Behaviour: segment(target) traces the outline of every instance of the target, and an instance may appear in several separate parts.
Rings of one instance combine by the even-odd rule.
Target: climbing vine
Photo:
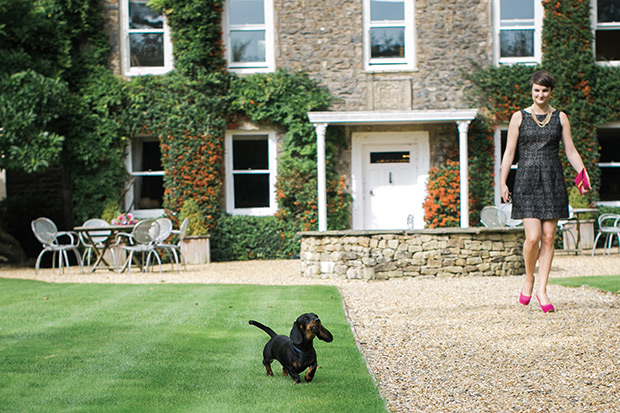
[[[266,74],[258,74],[242,78],[237,76],[231,84],[231,129],[243,116],[255,123],[276,125],[286,131],[278,164],[277,195],[279,210],[276,216],[285,221],[299,222],[301,230],[317,229],[317,219],[316,136],[315,131],[307,117],[307,112],[327,109],[333,99],[327,90],[321,87],[305,73],[278,70],[274,73]],[[343,189],[344,185],[343,178],[337,174],[332,163],[328,163],[327,168],[328,228],[333,229],[349,228],[349,196]],[[337,127],[329,127],[326,136],[326,151],[327,159],[333,159],[344,145],[343,130]]]
[[[524,66],[520,65],[492,67],[477,66],[475,72],[463,74],[472,86],[470,97],[472,104],[481,108],[481,115],[478,120],[480,127],[470,129],[470,143],[475,142],[481,145],[476,149],[470,148],[470,159],[479,157],[482,150],[488,166],[492,164],[492,134],[489,124],[507,123],[514,112],[531,104],[529,81],[532,74],[541,68],[550,71],[557,78],[552,105],[565,112],[569,117],[574,142],[588,170],[595,189],[600,186],[600,174],[597,165],[599,157],[599,146],[596,136],[596,126],[620,118],[620,68],[600,66],[595,63],[593,55],[591,19],[591,2],[587,0],[545,0],[543,4],[545,12],[543,26],[543,60],[541,66]],[[473,190],[472,182],[493,182],[493,170],[473,161],[470,165],[470,185],[471,191],[470,210],[475,211],[485,204],[491,204],[493,199],[493,185],[482,185]],[[565,178],[569,186],[574,176],[574,171],[561,150]],[[428,225],[444,221],[445,215],[432,221],[428,212],[433,208],[446,215],[430,201],[426,208]],[[593,191],[588,194],[588,203],[598,200],[598,193]],[[429,194],[433,182],[429,178]],[[452,179],[458,178],[452,174]]]

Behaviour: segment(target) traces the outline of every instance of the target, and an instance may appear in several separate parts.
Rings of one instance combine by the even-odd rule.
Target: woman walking
[[[554,252],[554,242],[558,219],[569,218],[568,197],[563,174],[562,166],[558,153],[560,140],[563,143],[568,160],[577,172],[584,170],[584,164],[574,145],[567,115],[551,106],[550,102],[555,83],[553,75],[547,71],[539,70],[532,75],[530,82],[533,105],[514,113],[511,118],[508,131],[506,148],[501,166],[500,179],[500,191],[504,202],[510,202],[511,196],[506,181],[518,146],[519,158],[512,198],[512,219],[522,219],[526,238],[523,249],[526,274],[518,302],[524,305],[528,305],[533,292],[545,313],[556,310],[547,295],[546,288]],[[539,267],[537,289],[534,293],[534,272],[537,261]]]

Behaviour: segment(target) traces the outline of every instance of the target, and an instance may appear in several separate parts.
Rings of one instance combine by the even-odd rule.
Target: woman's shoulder
[[[523,113],[524,109],[517,111],[512,114],[510,122],[519,122],[519,124],[522,120],[523,116],[522,111]]]
[[[569,124],[569,118],[567,114],[565,112],[558,109],[556,109],[556,111],[558,114],[560,122],[560,124],[564,126]]]

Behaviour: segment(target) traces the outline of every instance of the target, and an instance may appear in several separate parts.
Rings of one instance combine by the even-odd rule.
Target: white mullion
[[[537,64],[542,61],[542,34],[544,14],[544,9],[541,1],[535,0],[534,5],[534,25],[535,29],[534,34],[534,58]]]

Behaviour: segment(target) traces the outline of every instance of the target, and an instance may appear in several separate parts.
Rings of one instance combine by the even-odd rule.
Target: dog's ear
[[[294,322],[293,326],[290,333],[290,337],[294,344],[296,345],[300,345],[303,341],[303,336],[301,332],[297,322]]]
[[[319,339],[327,342],[331,342],[333,341],[333,337],[331,333],[324,327],[321,325],[319,333],[317,336]]]

